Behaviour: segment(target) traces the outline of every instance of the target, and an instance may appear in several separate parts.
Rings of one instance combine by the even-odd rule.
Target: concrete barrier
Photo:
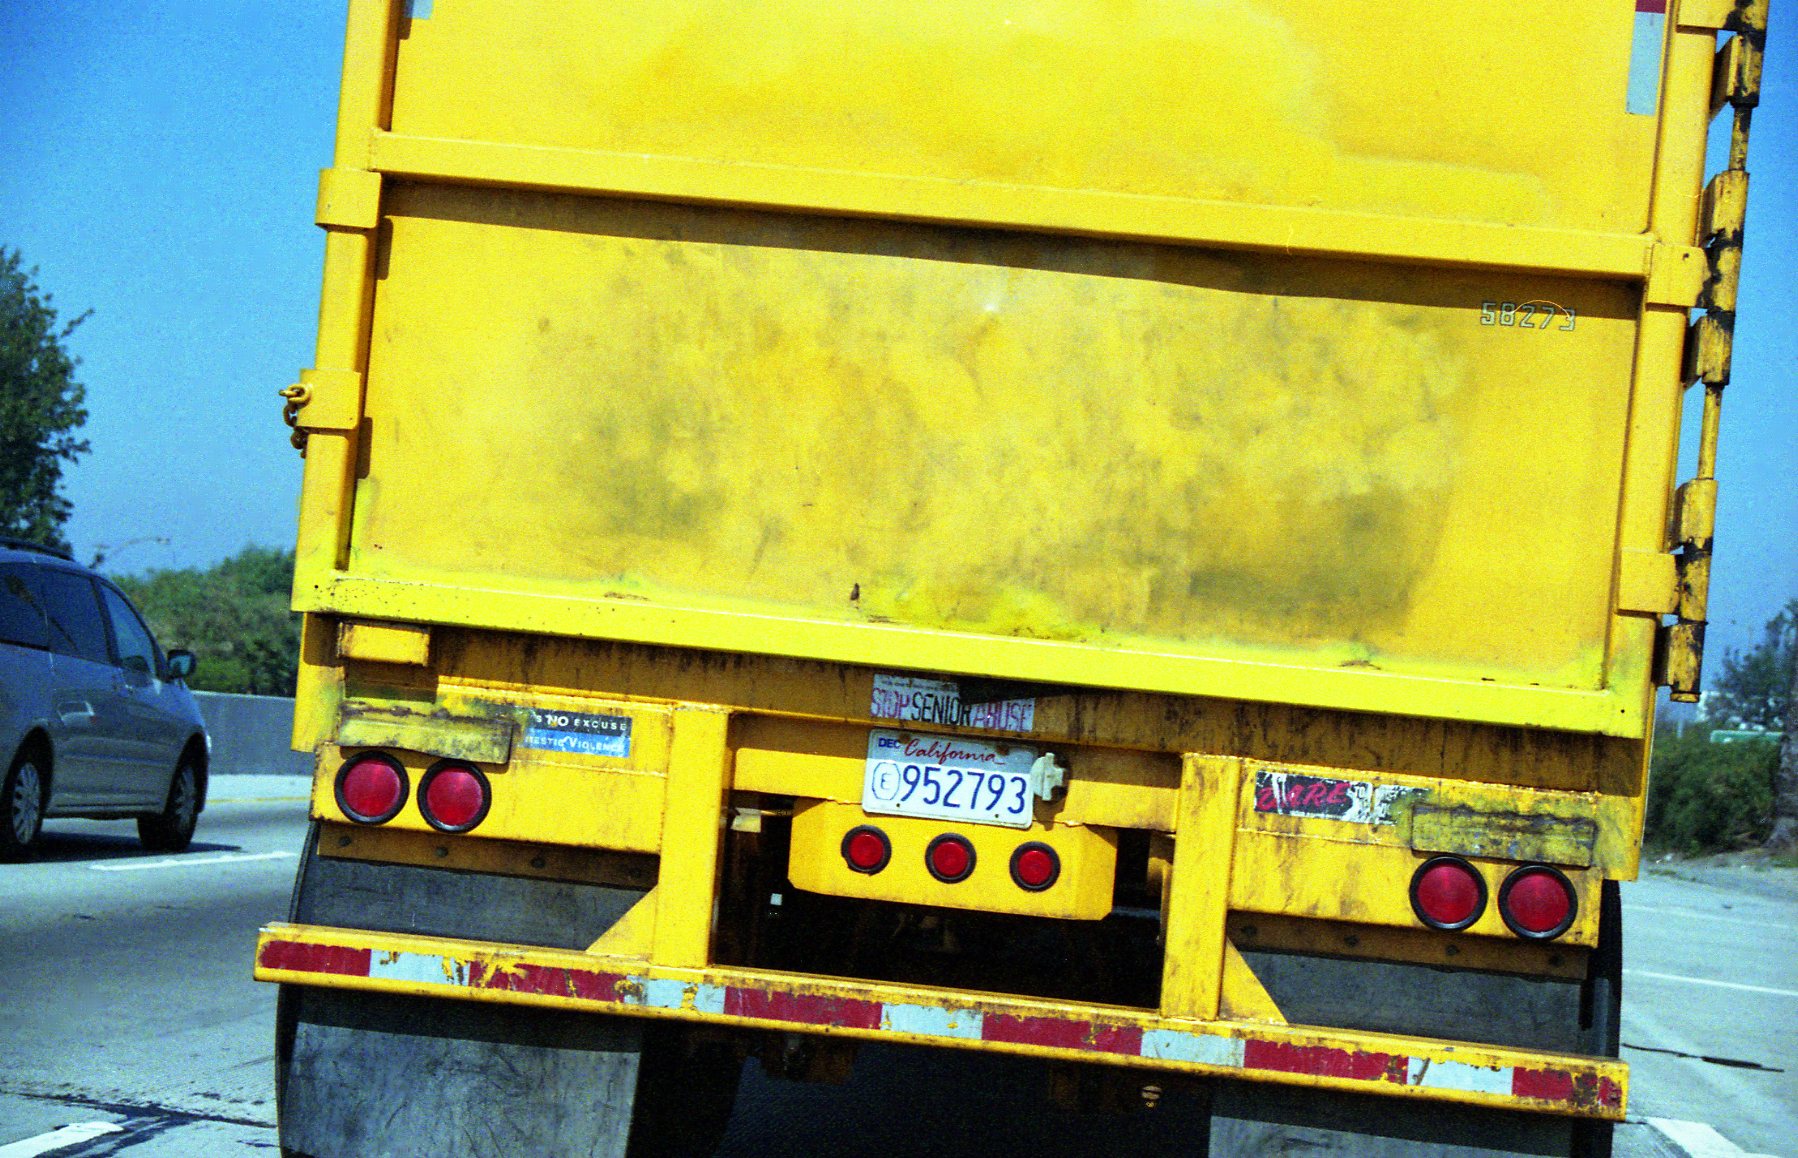
[[[194,695],[212,741],[210,772],[215,775],[258,774],[311,775],[312,755],[290,751],[294,704],[292,698],[195,691]]]

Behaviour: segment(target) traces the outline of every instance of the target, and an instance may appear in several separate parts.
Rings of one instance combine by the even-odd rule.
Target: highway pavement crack
[[[1785,1069],[1754,1061],[1696,1054],[1673,1049],[1634,1045],[1624,1042],[1622,1048],[1642,1052],[1659,1054],[1694,1060],[1727,1067],[1774,1073],[1784,1073]]]

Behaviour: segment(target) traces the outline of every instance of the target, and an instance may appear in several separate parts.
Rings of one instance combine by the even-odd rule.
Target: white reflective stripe
[[[724,987],[665,979],[641,978],[626,978],[640,988],[640,992],[628,984],[621,989],[623,1004],[676,1011],[687,1008],[690,999],[692,1009],[697,1012],[721,1015],[724,1011]]]
[[[699,1012],[722,1015],[725,1007],[725,987],[705,984],[695,984],[693,988],[693,1008]]]
[[[978,1010],[959,1009],[890,1003],[883,1006],[883,1028],[892,1032],[942,1038],[978,1040],[982,1037],[985,1016]]]
[[[123,1132],[123,1127],[110,1122],[93,1122],[68,1125],[47,1133],[0,1146],[0,1158],[30,1158],[86,1142],[110,1134]]]
[[[369,978],[458,987],[467,985],[467,965],[455,959],[434,954],[423,954],[401,951],[376,950],[370,953]]]
[[[683,1006],[688,984],[680,981],[644,978],[639,980],[640,992],[627,985],[621,988],[624,1004],[679,1011]]]
[[[1411,1057],[1408,1061],[1407,1084],[1415,1087],[1509,1095],[1513,1092],[1514,1067],[1483,1067],[1461,1062]]]
[[[1198,1034],[1166,1029],[1149,1029],[1142,1034],[1141,1057],[1240,1068],[1244,1063],[1245,1042],[1239,1039],[1216,1035]]]

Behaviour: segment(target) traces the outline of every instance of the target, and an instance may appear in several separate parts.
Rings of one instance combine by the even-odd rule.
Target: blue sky
[[[248,544],[283,545],[291,542],[300,462],[285,440],[276,392],[310,362],[323,237],[311,222],[317,170],[329,162],[344,19],[342,2],[216,0],[125,5],[77,0],[0,1],[0,243],[18,248],[65,315],[94,308],[72,341],[88,391],[90,453],[71,470],[65,490],[76,506],[67,531],[83,559],[105,546],[117,571],[208,564]],[[1798,24],[1777,4],[1751,160],[1753,180],[1733,382],[1727,394],[1720,460],[1721,500],[1712,601],[1713,643],[1743,647],[1798,588],[1798,280]]]

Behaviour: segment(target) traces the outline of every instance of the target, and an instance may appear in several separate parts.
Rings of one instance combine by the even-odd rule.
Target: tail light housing
[[[410,788],[405,768],[396,759],[381,752],[365,752],[349,758],[340,768],[335,781],[334,790],[337,805],[349,819],[362,824],[380,824],[392,820],[405,804]]]
[[[972,844],[964,837],[954,834],[943,834],[933,839],[927,847],[925,856],[926,868],[935,879],[944,883],[958,883],[970,876],[976,864],[976,855]]]
[[[1061,867],[1059,856],[1051,846],[1040,842],[1029,842],[1018,847],[1011,857],[1010,872],[1013,880],[1020,888],[1030,892],[1042,892],[1053,886],[1059,878]]]
[[[1577,914],[1577,896],[1570,881],[1561,871],[1546,865],[1527,865],[1512,872],[1501,885],[1498,898],[1499,912],[1507,927],[1518,936],[1535,940],[1549,940],[1560,936],[1571,926]]]
[[[419,809],[424,818],[434,829],[449,833],[467,832],[481,823],[489,812],[492,801],[491,786],[485,774],[475,766],[453,761],[442,761],[433,766],[421,780],[419,788]]]
[[[867,824],[850,829],[845,835],[841,845],[841,853],[847,865],[852,871],[869,875],[876,874],[886,868],[891,859],[892,850],[890,840],[882,830]]]
[[[1470,927],[1483,915],[1488,899],[1487,887],[1483,877],[1472,865],[1459,857],[1439,856],[1426,861],[1413,875],[1409,892],[1413,912],[1423,924],[1436,930],[1455,931]]]

